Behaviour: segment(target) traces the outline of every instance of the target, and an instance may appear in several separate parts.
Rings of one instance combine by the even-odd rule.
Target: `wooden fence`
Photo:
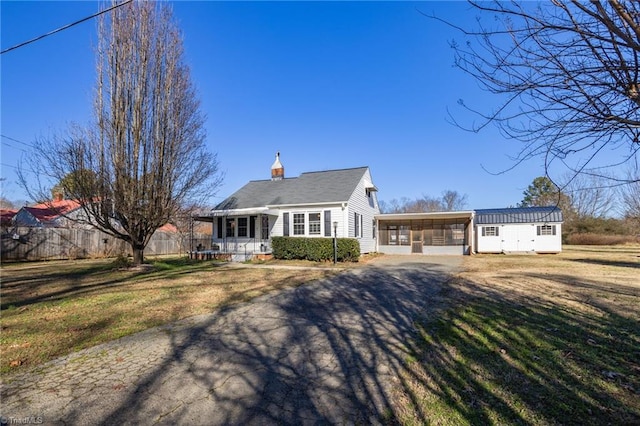
[[[1,237],[1,261],[43,260],[115,257],[119,255],[131,255],[130,246],[125,242],[94,229],[52,228],[41,228],[20,227],[3,230]],[[152,237],[144,252],[145,256],[176,254],[185,254],[190,250],[191,236],[178,233],[171,233],[158,231]],[[201,238],[208,238],[205,236],[197,236]]]

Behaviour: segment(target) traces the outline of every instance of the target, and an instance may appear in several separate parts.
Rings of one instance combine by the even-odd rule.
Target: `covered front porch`
[[[192,238],[190,256],[197,259],[224,259],[234,261],[244,261],[254,259],[268,259],[272,256],[271,237],[271,230],[278,216],[278,212],[263,208],[254,208],[250,209],[238,209],[219,211],[214,210],[210,214],[193,216],[194,221],[211,223],[211,235],[209,239]]]

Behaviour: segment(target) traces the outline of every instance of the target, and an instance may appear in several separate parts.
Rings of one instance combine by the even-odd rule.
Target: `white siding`
[[[271,234],[270,237],[279,236],[283,236],[283,211],[280,211],[277,217],[270,217]]]
[[[283,207],[280,211],[278,217],[270,217],[271,220],[275,219],[271,232],[271,236],[283,236],[284,232],[284,213],[289,213],[289,236],[312,237],[325,237],[325,233],[324,212],[327,210],[331,211],[331,222],[338,221],[338,227],[337,231],[338,237],[342,237],[344,232],[344,215],[342,206],[333,204],[331,205],[320,205],[300,206],[287,208]],[[309,235],[308,213],[321,213],[320,223],[321,227],[321,231],[319,235]],[[293,214],[300,213],[305,214],[305,235],[293,235]],[[333,229],[330,229],[331,235],[333,237]]]
[[[372,185],[373,182],[368,168],[349,199],[346,213],[348,226],[348,233],[345,237],[355,237],[355,213],[362,215],[362,237],[358,237],[361,253],[367,253],[376,251],[377,243],[377,238],[373,239],[373,223],[375,215],[379,213],[379,209],[377,197],[377,192],[373,191],[368,198],[365,188]]]
[[[476,251],[479,253],[500,253],[502,250],[502,225],[478,225],[475,227],[476,231]],[[498,235],[484,236],[482,234],[482,227],[488,227],[490,226],[498,229]]]
[[[540,223],[529,223],[527,224],[506,224],[476,225],[475,229],[477,242],[476,251],[481,253],[556,253],[561,251],[561,223],[555,223],[550,224]],[[550,225],[555,226],[556,230],[555,235],[537,235],[537,227],[543,225]],[[496,227],[499,231],[499,236],[483,236],[483,227]]]
[[[561,226],[560,222],[555,224],[551,224],[556,226],[556,235],[542,235],[540,236],[536,235],[535,240],[535,244],[534,248],[536,252],[541,253],[558,253],[562,251],[562,236]]]

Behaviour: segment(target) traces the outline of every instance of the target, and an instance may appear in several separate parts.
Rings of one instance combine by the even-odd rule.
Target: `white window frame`
[[[306,222],[305,218],[307,213],[299,212],[292,212],[292,219],[292,235],[297,236],[306,236]],[[300,217],[302,220],[302,222],[299,221]]]
[[[547,224],[548,225],[539,225],[537,229],[537,235],[540,236],[551,236],[555,235],[555,225],[551,225]]]
[[[309,236],[322,236],[322,213],[319,211],[307,212],[308,222],[308,230]],[[317,220],[312,221],[311,218],[312,215],[317,215]],[[313,231],[315,226],[317,226],[317,231]]]
[[[364,234],[363,233],[363,215],[359,213],[355,212],[354,213],[354,237],[357,238],[362,238]]]
[[[499,235],[499,227],[497,226],[483,226],[482,236],[491,237],[498,237]]]
[[[238,238],[247,238],[249,235],[249,231],[250,221],[249,217],[239,217],[237,218],[236,219],[236,234]],[[244,227],[243,227],[245,235],[240,235],[241,226],[240,223],[241,220],[246,221]]]

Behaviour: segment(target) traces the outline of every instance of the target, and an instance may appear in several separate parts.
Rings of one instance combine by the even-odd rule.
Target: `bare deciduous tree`
[[[630,219],[633,220],[640,225],[640,165],[637,162],[629,167],[627,175],[629,181],[634,182],[621,188],[621,196],[623,204],[622,209],[625,216]]]
[[[609,216],[613,211],[615,207],[616,193],[615,189],[611,188],[607,179],[596,175],[586,174],[575,175],[570,174],[565,177],[566,183],[561,185],[563,193],[568,194],[571,209],[578,218],[604,218]]]
[[[441,197],[441,202],[443,206],[444,211],[450,211],[463,210],[467,205],[467,194],[461,194],[456,191],[452,190],[444,190]]]
[[[130,244],[135,265],[143,262],[143,251],[156,229],[169,222],[179,213],[182,206],[203,200],[214,193],[221,181],[216,156],[206,150],[204,118],[183,54],[182,35],[173,20],[171,8],[165,3],[137,1],[113,11],[99,21],[99,41],[97,49],[97,82],[95,90],[95,123],[87,128],[71,127],[65,136],[43,140],[36,161],[31,162],[30,167],[44,171],[62,186],[67,196],[80,202],[88,222],[107,233]]]
[[[636,158],[640,145],[640,2],[633,0],[555,0],[551,2],[537,2],[501,1],[485,2],[469,0],[470,5],[480,14],[477,30],[469,29],[435,18],[459,29],[467,38],[466,43],[453,43],[456,65],[476,80],[482,88],[503,100],[494,111],[481,111],[459,100],[461,105],[481,118],[480,123],[467,129],[477,131],[491,123],[496,124],[504,136],[524,142],[515,163],[541,155],[548,170],[552,163],[558,162],[575,174],[590,168],[589,173],[609,178],[614,174],[605,171]],[[490,15],[490,25],[481,19],[483,15]],[[611,150],[616,150],[617,156],[612,160]]]
[[[441,198],[435,198],[424,194],[421,198],[417,198],[413,200],[403,196],[400,200],[394,199],[387,203],[383,201],[380,202],[380,208],[382,213],[409,213],[432,212],[451,211],[465,209],[467,196],[452,190],[444,190]]]

